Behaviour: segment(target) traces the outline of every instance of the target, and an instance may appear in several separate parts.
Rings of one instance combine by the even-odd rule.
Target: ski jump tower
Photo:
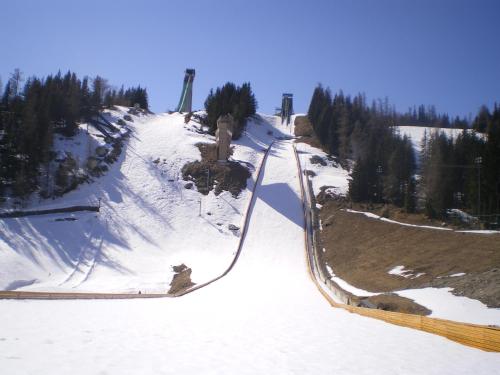
[[[195,75],[195,69],[186,69],[185,74],[182,93],[181,92],[181,97],[177,108],[177,112],[192,112],[192,95],[193,83]]]
[[[283,93],[282,98],[281,114],[281,118],[282,122],[286,121],[286,125],[289,125],[291,120],[291,116],[293,113],[293,94],[289,93]]]

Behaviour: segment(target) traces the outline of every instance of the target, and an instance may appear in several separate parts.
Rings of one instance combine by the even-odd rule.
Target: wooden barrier
[[[345,298],[347,303],[338,303],[324,290],[323,285],[336,295],[345,296],[350,295],[335,284],[332,289],[332,283],[328,283],[329,279],[321,275],[321,269],[318,265],[317,257],[315,255],[313,236],[315,235],[309,206],[307,202],[302,169],[295,144],[294,151],[298,169],[305,223],[304,237],[305,235],[306,261],[308,268],[308,273],[320,292],[332,307],[342,308],[352,313],[384,321],[388,323],[419,330],[441,336],[464,345],[492,352],[500,352],[500,327],[471,324],[411,314],[373,309],[352,305],[358,302],[354,299]]]
[[[243,221],[243,224],[240,238],[235,256],[227,269],[220,275],[204,283],[196,285],[189,289],[178,292],[174,294],[162,293],[94,293],[72,292],[41,292],[19,291],[0,291],[0,299],[29,299],[46,300],[57,299],[61,300],[74,299],[123,299],[148,298],[179,297],[209,285],[227,275],[234,267],[241,253],[248,229],[250,218],[250,214],[256,201],[255,192],[262,177],[262,168],[268,157],[274,142],[274,140],[268,147],[259,165],[257,174],[250,198]]]
[[[0,212],[0,218],[17,218],[21,217],[42,215],[62,213],[67,213],[83,211],[99,212],[100,208],[99,206],[69,206],[71,207],[66,207],[50,209],[41,210],[23,211],[18,211]]]

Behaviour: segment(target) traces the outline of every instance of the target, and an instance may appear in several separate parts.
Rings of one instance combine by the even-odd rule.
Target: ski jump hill
[[[116,300],[29,300],[0,300],[0,366],[5,374],[50,373],[54,374],[123,373],[159,374],[180,373],[254,374],[258,373],[363,374],[492,374],[500,368],[500,355],[464,346],[439,336],[390,324],[333,308],[311,279],[306,246],[302,185],[290,128],[282,125],[278,117],[264,116],[252,120],[242,138],[235,142],[234,159],[249,167],[252,174],[244,191],[237,198],[228,193],[201,195],[193,188],[187,188],[180,171],[185,163],[201,158],[196,143],[213,142],[214,138],[199,131],[199,125],[193,122],[186,124],[181,114],[161,114],[134,119],[131,136],[119,159],[104,176],[55,201],[32,203],[36,208],[46,209],[64,205],[86,205],[101,200],[101,211],[71,213],[72,220],[57,220],[69,216],[61,214],[3,219],[0,223],[0,288],[11,292],[90,293],[110,293],[142,297]],[[172,266],[183,263],[192,268],[192,280],[197,286],[227,274],[203,288],[180,298],[141,298],[164,295],[173,276]]]

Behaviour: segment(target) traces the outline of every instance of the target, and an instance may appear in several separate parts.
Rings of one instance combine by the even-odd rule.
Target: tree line
[[[426,106],[420,105],[408,109],[407,113],[400,114],[393,110],[394,122],[395,125],[406,125],[443,128],[450,128],[465,129],[469,127],[469,124],[467,120],[458,116],[451,118],[447,113],[441,114],[438,113],[434,105]]]
[[[148,109],[147,90],[140,87],[116,90],[111,88],[106,79],[99,76],[93,78],[85,77],[81,79],[74,73],[69,71],[65,74],[50,75],[45,78],[31,77],[24,81],[22,72],[17,68],[11,75],[5,86],[0,101],[0,195],[4,195],[6,187],[15,196],[24,197],[39,188],[44,166],[54,159],[55,154],[52,148],[54,135],[58,134],[68,137],[75,135],[79,128],[79,123],[86,122],[106,106],[117,105],[130,106],[138,102],[143,109]],[[3,88],[0,83],[0,93]]]
[[[473,122],[473,127],[467,131],[462,132],[456,137],[452,139],[443,133],[433,133],[425,136],[422,143],[420,175],[421,179],[420,183],[425,211],[429,217],[444,217],[448,209],[453,208],[463,209],[487,221],[491,222],[499,219],[500,209],[500,109],[496,103],[491,113],[486,107],[482,107]]]
[[[241,86],[237,86],[233,83],[229,82],[224,85],[216,89],[215,92],[211,90],[204,104],[206,112],[206,116],[205,121],[208,126],[211,133],[214,134],[217,128],[217,119],[222,115],[231,114],[235,121],[235,126],[233,130],[233,139],[237,139],[243,131],[246,124],[246,120],[251,116],[255,115],[257,108],[257,102],[251,88],[250,83],[245,83]]]
[[[500,188],[500,111],[496,104],[492,113],[483,106],[471,124],[460,118],[451,123],[468,129],[452,140],[443,133],[435,132],[424,137],[419,166],[409,137],[399,135],[395,126],[405,120],[408,114],[398,114],[386,100],[367,105],[365,95],[346,96],[341,91],[333,95],[320,85],[314,90],[308,111],[308,117],[319,140],[328,152],[339,157],[342,162],[354,161],[349,188],[349,197],[356,202],[390,203],[412,212],[422,208],[430,217],[444,218],[450,208],[459,208],[484,215],[492,215],[499,212]],[[435,125],[446,121],[447,116],[435,114],[435,110],[431,106],[429,110],[422,108],[416,112],[416,120],[420,117],[422,124],[433,120]]]

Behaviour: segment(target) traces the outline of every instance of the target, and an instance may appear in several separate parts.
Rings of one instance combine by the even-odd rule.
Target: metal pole
[[[478,194],[477,211],[477,215],[479,219],[480,213],[481,197],[480,192],[481,194],[481,187],[480,172],[482,160],[482,157],[476,157],[475,160],[476,166],[477,164],[478,174],[478,188],[477,186]]]
[[[481,194],[480,196],[481,188],[480,171],[480,165],[478,165],[478,216],[480,216]]]

